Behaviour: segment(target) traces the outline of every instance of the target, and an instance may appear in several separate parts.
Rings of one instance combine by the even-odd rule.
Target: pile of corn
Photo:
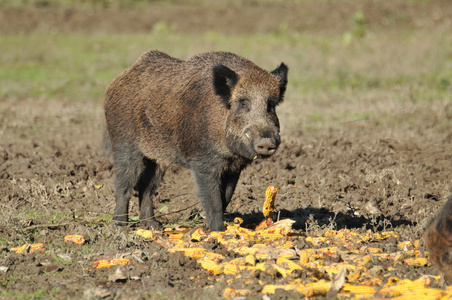
[[[301,250],[295,247],[295,239],[300,238],[292,234],[291,227],[294,221],[286,219],[274,223],[269,219],[262,222],[254,229],[240,227],[241,221],[238,217],[224,232],[212,232],[208,235],[200,228],[191,233],[188,228],[178,228],[166,231],[168,235],[167,243],[169,252],[180,252],[187,256],[195,258],[204,269],[212,276],[229,276],[229,282],[242,278],[247,286],[262,285],[261,294],[273,294],[278,289],[294,291],[309,297],[326,295],[330,289],[335,275],[345,268],[346,280],[338,289],[336,298],[372,298],[377,295],[392,297],[399,299],[412,299],[414,294],[418,300],[424,297],[431,299],[447,299],[452,296],[452,290],[447,290],[428,288],[434,281],[440,281],[440,276],[433,277],[424,276],[414,281],[392,277],[384,277],[399,264],[405,264],[413,267],[431,264],[425,257],[421,257],[420,240],[399,243],[399,251],[392,253],[384,253],[382,249],[369,246],[369,242],[376,242],[392,237],[398,237],[397,233],[391,231],[375,233],[368,231],[362,234],[346,229],[336,231],[330,230],[320,235],[309,236],[305,239],[315,247]],[[207,251],[202,244],[217,242],[236,253],[240,256],[231,260],[220,254]],[[224,290],[224,297],[231,300],[236,296],[252,294],[251,289],[236,289],[229,287]],[[274,276],[275,280],[282,282],[277,284],[265,284],[254,275],[258,272],[264,272]],[[148,231],[140,230],[139,235],[145,235],[157,241],[161,239]]]
[[[336,299],[350,298],[363,299],[377,297],[397,297],[397,299],[452,299],[452,289],[436,289],[427,287],[436,281],[441,281],[440,277],[423,276],[414,281],[389,276],[396,266],[404,264],[414,267],[430,265],[427,252],[422,251],[419,240],[402,242],[398,246],[398,252],[386,253],[380,248],[374,247],[380,241],[392,237],[399,238],[398,233],[391,231],[374,233],[370,231],[362,233],[345,229],[337,231],[331,230],[305,238],[307,245],[311,244],[312,248],[297,249],[296,239],[303,238],[292,232],[293,220],[286,219],[274,222],[269,218],[253,228],[241,227],[242,222],[241,218],[236,218],[233,225],[227,226],[226,231],[205,233],[201,228],[194,230],[184,227],[165,230],[168,237],[164,242],[151,231],[139,230],[137,234],[167,246],[169,252],[180,252],[187,256],[195,258],[208,274],[217,278],[225,276],[230,286],[223,291],[225,299],[255,294],[257,285],[261,294],[274,294],[278,288],[299,293],[302,297],[324,296],[334,289]],[[220,254],[206,250],[202,245],[213,242],[222,244],[225,248],[238,254],[237,258],[230,259]],[[276,282],[270,284],[262,282],[257,275],[262,272],[270,274]],[[240,289],[232,287],[238,278],[242,280]],[[269,206],[267,197],[265,209],[273,206],[274,195]]]

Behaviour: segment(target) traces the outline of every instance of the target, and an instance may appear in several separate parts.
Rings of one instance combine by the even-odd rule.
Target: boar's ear
[[[281,63],[276,69],[271,72],[271,73],[279,83],[280,97],[280,102],[283,100],[284,94],[286,90],[287,82],[288,66],[283,63]]]
[[[222,99],[227,108],[230,108],[230,104],[229,101],[232,94],[232,91],[238,80],[238,75],[234,71],[223,65],[219,64],[213,67],[213,82],[215,91],[217,95],[221,96]]]

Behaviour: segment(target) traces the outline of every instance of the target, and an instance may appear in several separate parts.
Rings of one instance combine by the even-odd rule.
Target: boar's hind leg
[[[225,228],[223,222],[223,207],[222,194],[220,186],[220,181],[215,174],[209,173],[205,173],[197,171],[191,170],[196,183],[198,191],[198,195],[200,199],[206,214],[206,227],[211,230],[218,231],[223,231]]]
[[[162,226],[158,221],[154,219],[154,214],[152,198],[159,183],[164,174],[164,171],[160,169],[155,161],[145,158],[143,160],[144,165],[144,169],[141,174],[138,181],[137,188],[139,196],[140,220],[140,226],[151,228],[149,227],[158,228]]]
[[[222,176],[221,181],[221,185],[223,193],[222,200],[223,208],[223,212],[225,211],[231,199],[237,184],[240,174],[240,172],[236,172],[232,173],[226,173]]]
[[[114,220],[116,221],[116,225],[120,225],[123,226],[128,224],[128,215],[129,201],[132,195],[134,186],[137,184],[138,174],[141,172],[143,156],[136,147],[129,143],[123,143],[123,144],[116,146],[113,150],[114,167],[116,172],[115,185],[115,200],[116,204]]]

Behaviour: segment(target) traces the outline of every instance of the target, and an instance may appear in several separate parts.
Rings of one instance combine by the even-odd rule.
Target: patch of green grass
[[[97,217],[97,222],[102,223],[100,222],[111,223],[113,220],[113,216],[114,215],[105,213],[103,214],[99,214]]]
[[[280,32],[250,35],[224,35],[214,31],[197,34],[180,34],[172,24],[161,23],[148,33],[107,35],[103,34],[36,34],[0,36],[0,98],[39,98],[43,101],[54,99],[95,103],[100,109],[106,87],[117,75],[133,63],[145,50],[158,49],[178,58],[184,59],[201,52],[220,50],[238,53],[268,70],[274,69],[282,60],[289,65],[289,83],[285,101],[278,110],[281,117],[282,126],[290,129],[322,131],[334,122],[346,122],[353,120],[383,122],[394,118],[394,108],[402,108],[407,105],[451,101],[452,83],[452,73],[448,67],[452,62],[448,45],[452,43],[452,37],[440,33],[423,30],[414,31],[372,32],[368,34],[365,25],[366,35],[344,44],[342,35],[285,32],[285,24],[281,25]],[[39,123],[32,130],[41,131]]]
[[[55,263],[58,263],[64,265],[72,265],[73,261],[71,260],[66,260],[58,256],[53,256],[52,259]]]
[[[199,52],[218,50],[232,51],[249,58],[265,68],[272,69],[281,61],[288,63],[290,68],[288,98],[292,98],[294,93],[313,93],[314,95],[327,90],[360,90],[385,89],[404,86],[419,91],[421,97],[428,101],[432,98],[443,97],[451,91],[450,72],[446,66],[451,59],[446,51],[436,50],[434,43],[446,45],[447,41],[443,42],[431,38],[430,42],[432,46],[419,53],[415,52],[405,57],[390,57],[386,54],[384,45],[375,46],[374,38],[364,38],[344,47],[339,36],[314,36],[295,34],[264,34],[249,36],[225,36],[213,32],[197,35],[179,34],[170,29],[172,24],[164,24],[149,34],[124,35],[42,34],[7,36],[0,36],[0,83],[0,95],[10,97],[66,98],[72,99],[101,101],[106,87],[119,73],[135,61],[141,53],[150,49],[158,49],[180,58],[186,58]],[[417,69],[415,65],[427,52],[434,59],[430,51],[436,55],[431,67],[424,64]],[[422,89],[428,89],[431,97],[422,93]],[[402,67],[392,69],[391,66],[398,63]],[[398,39],[397,35],[388,38]]]
[[[19,289],[12,289],[0,290],[0,298],[3,299],[34,299],[32,300],[39,299],[51,299],[57,295],[60,291],[58,287],[54,288],[50,289],[52,290],[48,290],[44,288],[40,288],[31,293],[29,292],[25,292]]]

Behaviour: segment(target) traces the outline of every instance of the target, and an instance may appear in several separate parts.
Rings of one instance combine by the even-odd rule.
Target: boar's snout
[[[245,135],[250,142],[254,151],[260,157],[267,157],[273,155],[276,151],[280,143],[280,138],[279,133],[273,130],[266,130],[262,131],[256,130],[254,135],[252,130],[248,127],[244,132]]]
[[[262,139],[256,143],[255,147],[255,151],[256,151],[258,155],[265,156],[269,156],[275,153],[275,152],[277,148],[276,141],[272,139],[268,138],[264,138]]]

